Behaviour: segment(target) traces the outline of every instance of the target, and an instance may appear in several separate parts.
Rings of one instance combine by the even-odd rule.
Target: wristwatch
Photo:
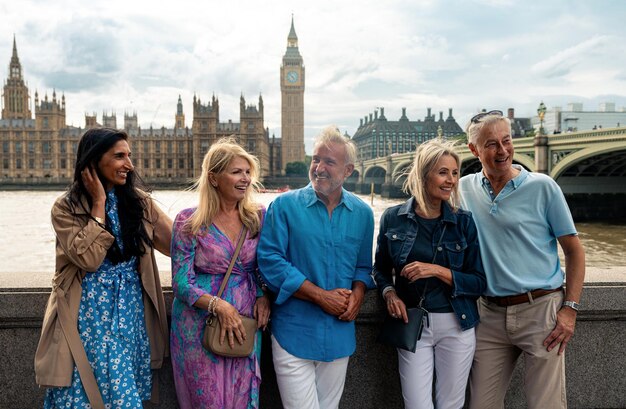
[[[565,306],[569,307],[578,312],[580,307],[580,304],[574,301],[564,301],[562,305]]]

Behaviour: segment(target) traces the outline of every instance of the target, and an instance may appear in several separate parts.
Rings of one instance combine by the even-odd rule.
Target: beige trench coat
[[[83,277],[98,270],[115,238],[92,219],[75,215],[87,213],[78,206],[72,212],[67,196],[63,195],[54,204],[52,210],[52,222],[56,235],[56,263],[51,292],[44,317],[41,336],[35,356],[36,384],[47,387],[70,387],[74,364],[76,364],[90,401],[94,409],[103,406],[99,390],[78,333],[78,315],[82,289],[81,285]],[[166,255],[170,255],[172,221],[146,194],[145,198],[147,205],[144,214],[144,225],[154,244],[140,259],[138,271],[141,277],[146,327],[151,349],[151,369],[161,368],[165,356],[169,356],[168,329],[165,305],[154,253],[155,249]],[[158,389],[154,387],[151,400],[158,401]],[[89,208],[84,199],[83,203],[88,214]]]

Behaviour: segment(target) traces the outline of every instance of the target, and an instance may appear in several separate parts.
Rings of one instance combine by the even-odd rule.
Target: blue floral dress
[[[150,364],[151,360],[149,340],[146,330],[142,297],[142,286],[138,270],[138,261],[135,256],[130,259],[114,265],[106,257],[96,273],[87,273],[82,282],[82,293],[78,318],[78,330],[87,356],[99,387],[106,408],[142,408],[142,400],[150,399],[152,380]],[[74,367],[71,387],[48,388],[44,404],[44,409],[69,408],[91,408],[76,367]],[[118,201],[113,189],[108,193],[105,208],[112,232],[122,250],[121,228],[118,215]]]

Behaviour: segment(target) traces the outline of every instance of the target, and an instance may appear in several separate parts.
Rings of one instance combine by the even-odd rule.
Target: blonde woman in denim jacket
[[[424,307],[430,313],[415,352],[398,349],[399,370],[405,407],[410,409],[445,408],[456,409],[463,407],[466,387],[475,347],[474,328],[479,320],[476,301],[487,285],[478,246],[477,231],[470,213],[459,209],[458,184],[461,163],[452,143],[432,140],[420,145],[417,149],[413,165],[407,176],[403,189],[412,196],[403,204],[389,208],[382,214],[375,256],[374,277],[386,303],[388,313],[394,318],[408,322],[407,308],[416,307],[426,285]],[[434,373],[436,374],[435,393],[432,393]]]

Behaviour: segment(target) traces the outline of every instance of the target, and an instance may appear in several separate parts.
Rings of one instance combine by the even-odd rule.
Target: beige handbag
[[[204,348],[217,355],[228,357],[247,357],[252,353],[257,329],[257,319],[241,316],[242,321],[245,331],[246,337],[243,344],[239,344],[236,340],[232,349],[226,340],[220,345],[221,324],[218,318],[211,313],[206,321],[206,325],[202,339],[202,344]],[[221,297],[247,234],[247,229],[244,225],[238,243],[223,281],[216,297]]]

